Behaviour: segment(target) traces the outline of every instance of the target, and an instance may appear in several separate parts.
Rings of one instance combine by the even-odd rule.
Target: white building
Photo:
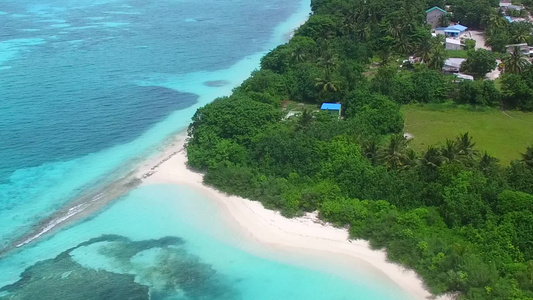
[[[446,50],[461,50],[462,48],[462,46],[464,46],[459,39],[450,38],[446,38],[446,42],[445,47]]]
[[[441,69],[445,72],[454,73],[458,73],[460,70],[461,64],[467,59],[461,58],[450,58],[446,60],[443,68]]]
[[[474,77],[470,75],[460,73],[456,73],[455,76],[458,78],[453,82],[460,82],[466,80],[473,81],[474,79]]]
[[[526,43],[523,43],[519,44],[506,45],[506,50],[508,53],[512,53],[513,52],[515,47],[518,47],[523,55],[530,56],[530,50],[531,52],[529,45]]]

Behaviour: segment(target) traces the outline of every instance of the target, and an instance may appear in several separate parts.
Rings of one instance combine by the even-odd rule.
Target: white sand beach
[[[170,184],[185,185],[192,188],[205,195],[217,205],[230,226],[234,227],[245,241],[241,246],[269,253],[283,253],[283,256],[299,259],[301,264],[315,264],[328,267],[340,276],[350,276],[350,273],[365,274],[377,280],[388,278],[416,299],[430,299],[434,297],[424,288],[423,283],[414,271],[408,270],[396,264],[388,262],[384,251],[377,251],[370,248],[368,242],[361,240],[349,240],[347,230],[335,227],[320,221],[315,214],[307,214],[306,216],[292,219],[285,218],[278,212],[266,209],[258,202],[224,194],[202,183],[202,175],[191,170],[187,166],[186,151],[184,150],[185,136],[183,132],[162,152],[161,156],[148,161],[141,167],[139,176],[143,178],[143,184]],[[451,297],[442,296],[437,299],[446,299]]]

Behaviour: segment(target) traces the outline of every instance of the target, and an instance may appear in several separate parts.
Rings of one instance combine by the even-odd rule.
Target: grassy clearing
[[[282,104],[282,110],[285,111],[297,111],[301,112],[305,110],[312,111],[316,110],[320,108],[321,107],[317,104],[300,103],[292,101],[286,101],[286,102]]]
[[[468,55],[468,51],[466,50],[446,50],[447,53],[450,58],[464,58],[466,59]]]
[[[473,137],[478,149],[485,151],[499,159],[503,165],[508,165],[511,161],[520,157],[520,153],[524,152],[527,146],[533,145],[533,113],[526,113],[514,111],[507,111],[507,115],[497,109],[490,108],[478,109],[472,107],[458,106],[450,103],[435,105],[410,105],[401,107],[405,118],[405,131],[415,135],[410,145],[417,150],[425,150],[428,145],[442,145],[446,139],[452,139],[460,133],[469,132]]]

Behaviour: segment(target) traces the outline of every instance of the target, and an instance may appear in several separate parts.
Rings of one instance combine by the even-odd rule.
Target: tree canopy
[[[477,150],[474,137],[466,133],[420,152],[413,151],[403,133],[403,119],[399,108],[401,104],[442,102],[451,98],[458,103],[474,105],[499,105],[533,111],[533,68],[529,66],[503,75],[501,93],[492,82],[482,81],[456,83],[439,71],[447,53],[441,53],[442,41],[432,38],[424,22],[426,9],[445,2],[420,0],[312,0],[313,15],[297,31],[289,43],[279,46],[264,57],[258,70],[228,97],[218,99],[197,111],[189,128],[187,151],[189,165],[205,172],[204,181],[223,191],[260,201],[268,208],[276,209],[288,217],[316,210],[322,219],[349,228],[351,237],[369,240],[373,248],[386,248],[389,258],[417,271],[433,293],[458,293],[461,299],[533,299],[533,251],[531,242],[533,238],[533,149],[524,149],[523,158],[503,167],[490,153]],[[492,17],[497,3],[493,0],[450,1],[454,20],[473,27],[511,26]],[[494,55],[484,50],[470,51],[464,69],[479,78],[496,67]],[[308,108],[324,101],[342,103],[342,117]],[[397,62],[411,53],[420,53],[424,62],[405,68]],[[289,101],[305,104],[307,108],[290,117],[284,106]],[[497,39],[496,33],[490,33],[490,38]]]

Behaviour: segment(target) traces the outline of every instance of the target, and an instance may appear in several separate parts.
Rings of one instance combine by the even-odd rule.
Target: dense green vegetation
[[[318,211],[322,218],[340,226],[349,226],[351,237],[367,239],[375,248],[386,248],[390,259],[417,270],[433,293],[457,292],[463,299],[533,299],[533,147],[523,149],[522,157],[504,168],[495,157],[478,150],[471,135],[464,133],[416,153],[401,133],[405,124],[399,105],[413,103],[440,103],[450,100],[474,106],[506,106],[528,110],[533,97],[528,98],[533,88],[529,74],[531,67],[525,67],[502,81],[502,92],[490,80],[453,84],[453,77],[441,75],[440,70],[447,56],[439,38],[432,38],[424,23],[426,8],[445,3],[422,0],[411,1],[359,0],[313,0],[313,14],[289,43],[278,47],[264,57],[258,70],[228,97],[218,99],[197,111],[189,128],[188,157],[190,166],[206,171],[205,181],[223,191],[260,201],[268,208],[277,209],[287,216],[295,216],[304,212]],[[478,1],[454,1],[454,16],[470,26],[480,26],[498,3]],[[287,118],[281,104],[287,100],[306,103],[342,102],[344,119],[331,114],[305,110],[298,116]],[[415,54],[423,59],[421,64],[399,67],[399,62],[409,54]],[[479,75],[484,69],[472,63],[469,68]],[[486,53],[470,55],[482,62]]]

